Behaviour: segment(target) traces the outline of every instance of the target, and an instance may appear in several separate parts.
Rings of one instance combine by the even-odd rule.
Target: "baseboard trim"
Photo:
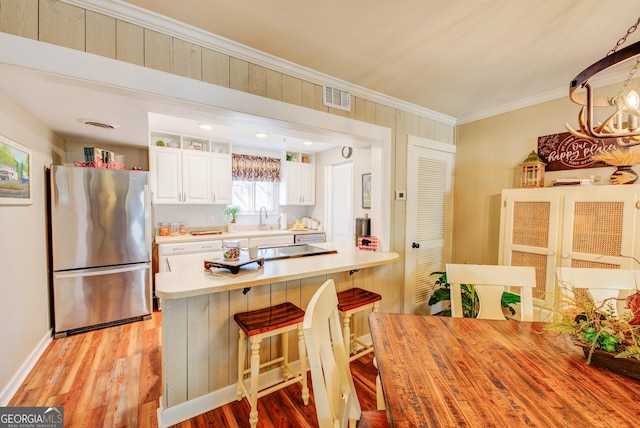
[[[0,406],[7,406],[26,378],[53,339],[53,333],[52,329],[49,329],[28,357],[0,393]]]
[[[219,407],[237,400],[236,388],[237,384],[233,384],[217,390],[168,408],[164,408],[163,403],[163,397],[160,397],[160,404],[157,410],[158,424],[159,428],[166,428],[172,426]],[[282,368],[278,367],[260,375],[259,382],[259,388],[262,389],[275,384],[282,380]],[[291,362],[291,369],[299,371],[299,361]],[[249,379],[245,379],[245,383],[249,386]]]

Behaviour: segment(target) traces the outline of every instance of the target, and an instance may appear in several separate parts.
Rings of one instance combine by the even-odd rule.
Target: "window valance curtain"
[[[280,182],[280,174],[281,160],[276,158],[239,154],[232,154],[232,179],[238,181],[271,182]]]

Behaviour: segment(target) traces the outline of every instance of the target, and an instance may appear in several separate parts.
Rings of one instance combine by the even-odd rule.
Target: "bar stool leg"
[[[252,428],[256,428],[258,420],[257,400],[258,398],[258,386],[260,363],[260,344],[262,339],[260,335],[250,337],[251,349],[251,370],[250,379],[251,383],[250,400],[250,408],[251,408],[249,421]]]
[[[297,327],[298,337],[299,357],[301,374],[302,378],[302,396],[303,402],[306,406],[309,401],[309,389],[307,383],[307,366],[306,345],[304,337],[304,333],[301,322]]]
[[[343,339],[345,343],[345,350],[348,356],[351,352],[351,347],[350,324],[350,315],[348,314],[344,314],[346,315],[342,317],[343,327]]]
[[[282,368],[283,372],[283,377],[286,381],[291,376],[296,376],[288,369],[289,365],[289,332],[284,332],[286,333],[281,334],[282,354],[284,363]]]
[[[240,328],[239,333],[238,360],[238,373],[237,396],[237,400],[241,402],[243,395],[243,390],[241,385],[244,381],[244,373],[246,357],[246,336],[244,332]]]

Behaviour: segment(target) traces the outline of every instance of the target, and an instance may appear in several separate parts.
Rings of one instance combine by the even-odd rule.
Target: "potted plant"
[[[564,293],[563,296],[573,296],[563,298],[562,305],[564,309],[545,328],[549,330],[556,331],[566,335],[578,346],[582,347],[587,363],[600,367],[606,368],[640,380],[640,290],[626,298],[626,310],[619,315],[616,311],[614,305],[617,299],[611,298],[607,299],[596,305],[590,294],[577,291],[574,293]],[[560,287],[572,288],[570,284],[559,283]]]
[[[476,318],[479,308],[479,302],[478,297],[475,292],[475,287],[471,284],[461,284],[461,296],[463,312],[463,317],[468,318]],[[432,306],[444,301],[450,301],[451,294],[450,285],[447,281],[446,272],[436,271],[431,273],[431,276],[439,275],[434,284],[438,287],[430,298],[428,304]],[[501,300],[501,306],[512,315],[515,315],[515,310],[511,305],[516,303],[520,303],[520,296],[509,292],[503,292]],[[441,314],[444,316],[451,316],[451,308],[446,308]]]
[[[237,232],[238,229],[236,221],[238,215],[240,210],[240,207],[236,205],[227,205],[224,210],[224,214],[229,221],[228,228],[228,232]]]

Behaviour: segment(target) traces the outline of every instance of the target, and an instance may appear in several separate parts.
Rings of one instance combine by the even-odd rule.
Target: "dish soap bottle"
[[[287,230],[288,226],[287,220],[287,216],[285,211],[282,211],[280,218],[280,229],[283,230]]]

